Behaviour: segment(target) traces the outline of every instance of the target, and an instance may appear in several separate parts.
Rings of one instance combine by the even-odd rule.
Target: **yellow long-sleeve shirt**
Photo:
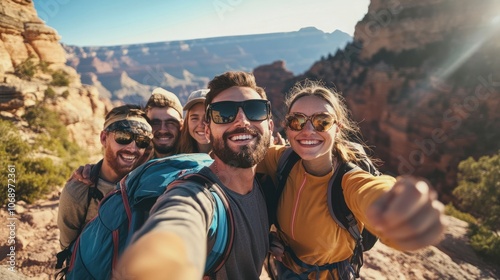
[[[328,183],[333,174],[334,170],[323,176],[319,177],[307,174],[300,159],[292,169],[278,204],[277,217],[280,227],[279,236],[294,252],[299,259],[306,263],[319,266],[348,259],[352,254],[355,244],[354,240],[348,232],[340,227],[333,219],[330,214],[327,203],[327,195]],[[367,172],[354,170],[345,174],[342,180],[342,186],[346,203],[357,219],[360,229],[367,223],[365,213],[366,208],[382,194],[392,187],[396,179],[390,176],[381,176],[375,177]],[[265,158],[257,167],[257,171],[274,177],[277,169],[278,160],[287,147],[275,146],[269,149]],[[300,274],[304,270],[294,263],[286,253],[282,262],[296,273]],[[320,279],[331,279],[328,272],[320,273]],[[316,279],[313,272],[309,279]]]

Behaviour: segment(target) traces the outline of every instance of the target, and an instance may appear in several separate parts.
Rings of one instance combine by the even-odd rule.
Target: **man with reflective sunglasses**
[[[269,229],[265,199],[257,183],[254,179],[256,166],[264,157],[269,146],[273,127],[270,104],[263,89],[257,86],[252,74],[241,72],[228,72],[214,78],[209,84],[209,91],[206,97],[206,123],[205,132],[213,144],[214,163],[199,172],[218,184],[228,197],[235,223],[235,232],[233,244],[229,255],[224,265],[214,275],[210,275],[211,279],[259,279],[265,257],[269,247],[268,236]],[[151,216],[145,224],[135,235],[131,245],[125,252],[114,275],[118,279],[202,279],[207,253],[207,236],[214,210],[214,202],[206,187],[191,181],[177,181],[161,196],[151,210]]]
[[[97,208],[100,200],[105,195],[114,190],[118,181],[141,163],[146,150],[150,145],[152,134],[152,129],[145,113],[138,105],[124,105],[113,109],[106,115],[103,129],[100,134],[100,138],[104,153],[103,159],[96,164],[91,166],[90,177],[91,185],[73,178],[68,181],[62,191],[60,197],[57,223],[60,231],[60,245],[63,250],[68,248],[80,233],[83,228],[91,219],[97,215]]]

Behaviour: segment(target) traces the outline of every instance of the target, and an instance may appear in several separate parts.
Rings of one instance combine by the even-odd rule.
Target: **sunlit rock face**
[[[32,1],[28,0],[5,0],[0,3],[0,72],[12,71],[13,67],[31,57],[36,60],[40,60],[52,63],[65,63],[66,59],[65,52],[59,42],[60,37],[55,30],[45,25],[38,17]]]
[[[21,118],[28,108],[42,104],[51,110],[57,112],[61,120],[65,124],[69,134],[69,139],[77,143],[84,149],[88,150],[91,156],[97,158],[101,156],[101,146],[99,134],[102,129],[105,114],[112,108],[113,104],[107,99],[99,97],[98,87],[82,85],[80,77],[74,68],[66,65],[66,54],[59,41],[60,37],[55,30],[47,26],[38,16],[32,1],[28,0],[0,0],[0,118],[9,120],[18,125],[20,135],[30,143],[30,139],[37,136]],[[29,78],[22,78],[14,74],[16,68],[27,60],[31,60],[36,70],[42,62],[48,69],[44,71],[38,70]],[[51,74],[55,71],[63,71],[70,83],[66,86],[60,86],[50,85],[53,78]],[[48,91],[52,92],[49,97]]]
[[[367,14],[356,26],[354,41],[336,55],[317,62],[304,74],[294,80],[307,78],[325,81],[330,86],[335,86],[345,97],[354,119],[358,121],[367,144],[374,147],[375,155],[384,161],[383,171],[394,174],[411,174],[425,176],[435,185],[444,201],[453,200],[451,193],[457,183],[458,163],[470,156],[477,157],[497,153],[500,149],[500,61],[497,57],[500,52],[500,2],[492,0],[474,2],[465,0],[427,0],[423,1],[395,0],[372,0]]]

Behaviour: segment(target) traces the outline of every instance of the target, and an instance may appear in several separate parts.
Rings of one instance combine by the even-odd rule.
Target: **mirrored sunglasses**
[[[143,135],[136,134],[131,132],[117,130],[112,132],[114,133],[114,138],[115,142],[121,145],[127,145],[131,143],[134,140],[137,146],[140,149],[149,147],[151,141],[150,137]]]
[[[310,121],[313,127],[316,131],[321,132],[328,131],[336,122],[335,117],[328,113],[316,113],[310,116],[308,116],[302,113],[292,113],[285,116],[286,125],[292,130],[295,131],[301,131],[304,127],[308,120]]]
[[[208,105],[206,115],[206,120],[208,121],[212,120],[215,124],[226,124],[231,123],[235,120],[238,113],[239,108],[243,108],[242,109],[247,119],[251,121],[262,121],[270,118],[271,114],[271,106],[269,100],[256,99],[254,100],[248,100],[239,102],[231,101],[226,101],[216,102]]]

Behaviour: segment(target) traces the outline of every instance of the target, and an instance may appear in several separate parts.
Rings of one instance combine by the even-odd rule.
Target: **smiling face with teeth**
[[[159,158],[171,155],[175,150],[177,146],[179,138],[180,128],[182,127],[183,121],[182,116],[173,107],[152,107],[147,111],[147,115],[152,124],[153,130],[153,137],[152,141],[154,146],[155,157]]]
[[[294,151],[304,160],[311,160],[324,157],[331,158],[332,150],[335,142],[335,138],[339,127],[335,125],[327,131],[319,132],[314,129],[310,121],[307,121],[302,130],[298,131],[294,131],[290,129],[286,130],[287,137]],[[318,113],[327,112],[335,115],[333,107],[325,100],[317,96],[309,95],[311,96],[302,96],[295,100],[288,113],[302,113],[308,116]]]
[[[138,148],[135,141],[125,145],[119,144],[114,140],[114,131],[109,132],[103,131],[101,133],[101,140],[104,150],[104,155],[102,173],[100,176],[109,181],[113,182],[122,178],[141,163],[140,159],[144,154],[146,150],[145,148]]]
[[[203,102],[199,102],[190,108],[187,114],[187,126],[191,137],[195,139],[197,143],[201,145],[205,144],[209,144],[209,140],[205,136],[205,129],[204,120],[205,110]]]
[[[273,126],[272,120],[268,119],[261,121],[250,121],[240,107],[234,121],[227,124],[216,124],[211,121],[205,129],[205,133],[209,137],[212,144],[214,154],[225,163],[231,166],[241,168],[248,168],[254,166],[263,159],[268,147],[270,143],[270,137]],[[263,99],[254,89],[247,87],[241,87],[233,86],[219,93],[211,102],[212,103],[223,101],[241,101],[253,99]]]

